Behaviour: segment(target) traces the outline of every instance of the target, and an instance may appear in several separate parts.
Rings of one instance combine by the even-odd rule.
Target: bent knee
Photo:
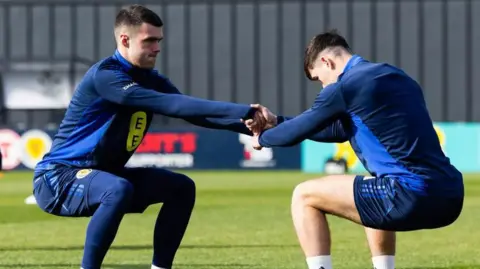
[[[312,183],[311,181],[307,181],[299,184],[295,187],[292,196],[292,204],[302,204],[307,205],[312,204],[316,196],[317,196],[312,188]]]
[[[358,213],[356,209],[353,194],[353,176],[329,176],[318,179],[309,180],[301,183],[296,186],[293,192],[292,199],[292,206],[312,207],[323,212],[340,216],[359,222]]]
[[[181,174],[177,174],[177,177],[176,182],[177,186],[176,191],[178,196],[179,195],[185,197],[195,197],[196,189],[196,185],[194,181],[189,177],[187,175]]]

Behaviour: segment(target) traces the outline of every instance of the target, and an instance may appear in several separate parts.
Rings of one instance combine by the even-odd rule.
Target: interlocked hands
[[[257,109],[253,119],[246,120],[244,123],[249,130],[253,133],[252,142],[253,148],[257,150],[261,150],[262,148],[259,143],[259,137],[262,131],[275,127],[277,124],[277,116],[274,114],[267,108],[259,104],[251,104],[251,106]]]

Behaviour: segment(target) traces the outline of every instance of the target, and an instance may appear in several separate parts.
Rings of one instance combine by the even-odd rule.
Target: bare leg
[[[294,225],[301,247],[306,257],[309,269],[332,269],[330,254],[331,244],[330,232],[325,213],[328,213],[349,219],[361,225],[360,217],[355,207],[353,191],[353,184],[355,176],[343,175],[345,176],[331,176],[304,182],[298,185],[295,189],[293,195],[291,208]]]
[[[306,257],[309,257],[323,255],[330,255],[331,240],[329,227],[326,218],[325,213],[317,209],[303,203],[302,199],[294,199],[291,210],[295,228],[298,239]]]
[[[370,228],[365,228],[367,238],[371,252],[374,268],[379,269],[394,269],[394,259],[396,247],[396,236],[395,232],[378,230]]]

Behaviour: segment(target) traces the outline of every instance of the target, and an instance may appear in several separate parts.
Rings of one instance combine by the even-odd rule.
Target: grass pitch
[[[290,199],[293,188],[297,183],[316,176],[293,172],[185,172],[197,181],[198,193],[197,202],[189,228],[176,258],[174,268],[219,269],[305,269],[306,265],[295,235],[290,215]],[[68,268],[79,268],[88,218],[75,219],[55,217],[42,212],[36,205],[25,205],[24,200],[31,192],[31,173],[10,172],[0,178],[0,268],[49,268],[53,269]],[[463,212],[458,221],[449,227],[437,230],[398,234],[397,268],[420,269],[446,268],[459,269],[480,268],[480,175],[466,175],[465,179],[467,195]],[[144,215],[129,215],[124,220],[112,248],[106,258],[104,268],[117,269],[150,269],[153,227],[160,205],[151,206]],[[370,258],[364,233],[361,227],[338,218],[329,217],[333,241],[333,260],[335,268],[371,268]]]

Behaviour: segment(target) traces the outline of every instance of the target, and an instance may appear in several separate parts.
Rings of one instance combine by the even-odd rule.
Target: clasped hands
[[[256,108],[257,110],[253,118],[254,119],[249,119],[243,122],[249,130],[253,133],[252,140],[252,144],[253,148],[261,151],[262,147],[259,143],[259,137],[262,131],[275,127],[277,124],[277,116],[274,114],[267,108],[259,104],[251,104],[251,107]]]

